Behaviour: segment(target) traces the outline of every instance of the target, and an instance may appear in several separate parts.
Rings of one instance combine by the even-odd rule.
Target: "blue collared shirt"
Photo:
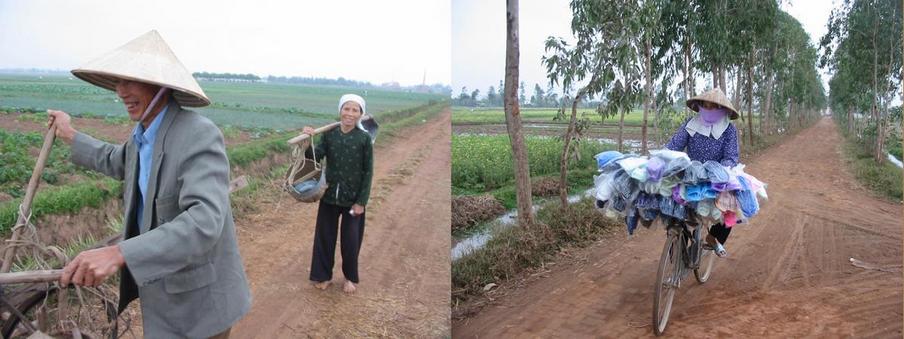
[[[140,122],[133,131],[132,136],[133,140],[137,146],[139,159],[138,164],[138,184],[140,193],[139,197],[137,213],[139,229],[141,225],[144,203],[147,192],[148,180],[153,163],[153,150],[158,130],[168,109],[168,105],[164,107],[147,128],[146,130]]]

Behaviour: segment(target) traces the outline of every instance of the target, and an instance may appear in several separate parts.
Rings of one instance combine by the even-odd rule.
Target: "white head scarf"
[[[361,130],[367,132],[367,131],[363,126],[361,122],[364,117],[366,116],[365,101],[362,97],[355,94],[346,94],[340,97],[338,108],[339,110],[339,114],[341,114],[341,111],[344,104],[348,102],[355,102],[360,106],[362,114],[357,123],[357,127]]]

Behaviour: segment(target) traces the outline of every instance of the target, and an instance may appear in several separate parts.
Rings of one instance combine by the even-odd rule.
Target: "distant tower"
[[[422,85],[425,86],[426,86],[426,69],[424,69],[422,81]]]

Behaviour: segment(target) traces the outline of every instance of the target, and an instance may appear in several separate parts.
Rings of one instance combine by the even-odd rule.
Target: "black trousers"
[[[346,279],[354,283],[359,283],[358,270],[358,257],[363,238],[365,222],[365,214],[350,216],[351,207],[343,207],[320,202],[317,216],[311,265],[310,280],[318,282],[331,280],[334,263],[337,233],[341,233],[340,242],[342,261],[342,270]],[[341,230],[337,232],[341,224]]]
[[[713,225],[708,232],[714,237],[722,244],[724,245],[732,229],[727,227],[722,223]]]

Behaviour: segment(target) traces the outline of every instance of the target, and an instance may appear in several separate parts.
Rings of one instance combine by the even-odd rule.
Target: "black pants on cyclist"
[[[727,227],[722,223],[718,223],[710,227],[709,234],[716,238],[719,242],[719,243],[724,245],[731,231],[731,228]]]

